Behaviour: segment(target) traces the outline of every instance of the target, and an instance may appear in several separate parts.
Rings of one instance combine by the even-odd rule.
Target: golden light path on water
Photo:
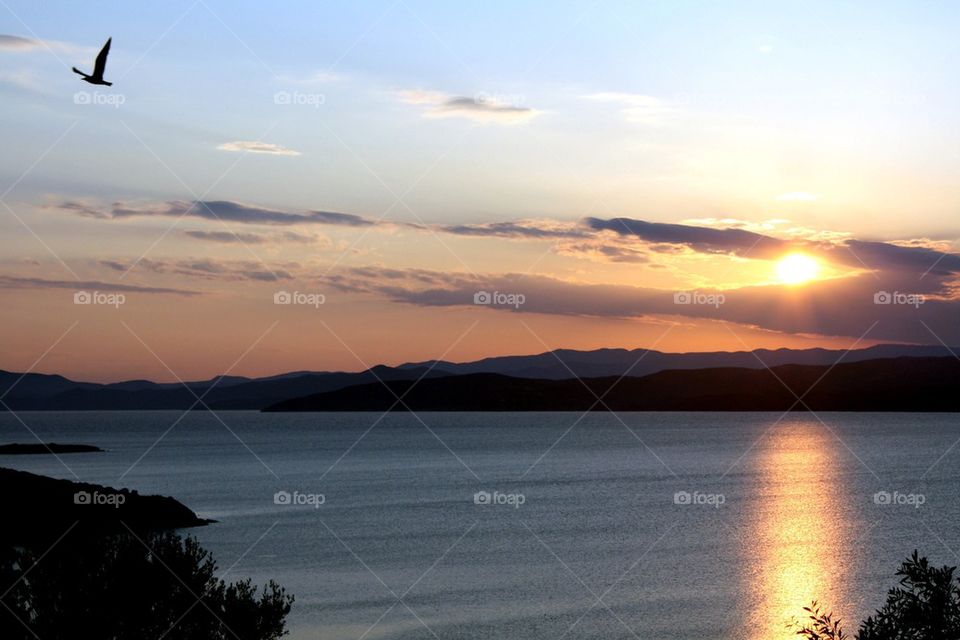
[[[838,453],[839,443],[827,429],[813,418],[803,418],[778,424],[758,445],[761,494],[756,502],[757,508],[750,524],[755,536],[751,546],[757,555],[751,572],[757,613],[751,637],[757,640],[775,640],[796,638],[797,624],[807,620],[803,607],[816,600],[840,615],[849,601],[844,589],[844,575],[854,550],[852,536],[844,517],[843,465],[849,462]]]

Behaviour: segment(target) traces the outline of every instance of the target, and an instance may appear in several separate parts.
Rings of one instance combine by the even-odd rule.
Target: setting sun
[[[818,272],[818,265],[817,261],[809,256],[802,254],[790,254],[780,260],[777,264],[777,275],[781,282],[788,284],[798,284],[806,282],[816,277]]]

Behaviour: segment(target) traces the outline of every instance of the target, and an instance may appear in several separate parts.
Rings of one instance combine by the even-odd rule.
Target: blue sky
[[[69,2],[3,2],[0,6],[0,115],[4,123],[0,176],[3,267],[14,304],[34,299],[26,282],[61,295],[71,281],[200,292],[207,319],[242,317],[250,332],[266,311],[246,312],[267,294],[251,288],[272,278],[305,287],[341,287],[343,320],[378,361],[424,358],[456,338],[456,322],[434,341],[378,344],[356,326],[368,312],[397,314],[402,328],[461,313],[415,287],[458,288],[462,278],[542,277],[547,286],[632,287],[665,292],[694,287],[733,288],[776,284],[776,258],[739,255],[743,247],[706,247],[680,239],[662,245],[600,225],[598,233],[582,225],[585,218],[634,220],[702,228],[738,228],[792,242],[822,259],[822,279],[856,278],[893,269],[891,248],[868,246],[880,264],[844,261],[834,249],[866,241],[913,247],[919,261],[956,251],[960,165],[960,93],[956,79],[960,7],[952,3],[835,2],[666,2],[452,3],[444,2],[280,3],[228,2],[98,3],[95,9]],[[657,338],[662,315],[606,310],[545,306],[530,314],[560,346],[647,345]],[[851,341],[856,328],[821,318],[798,325],[734,320],[764,344]],[[673,349],[731,347],[726,332],[689,319],[697,327],[668,345]],[[70,65],[88,70],[106,37],[114,37],[106,74],[114,87],[90,87],[69,71]],[[952,271],[921,282],[925,266],[912,276],[926,295],[953,296]],[[499,345],[475,344],[467,355],[541,349],[516,338]],[[346,225],[290,217],[316,211],[343,213],[363,219]],[[310,368],[317,354],[289,354],[285,366],[260,364],[260,369]],[[403,282],[401,289],[363,280],[372,268]],[[489,313],[491,337],[501,334],[511,315]],[[877,339],[918,341],[917,331],[896,329]],[[19,357],[26,361],[47,339],[38,330]],[[39,324],[55,334],[54,311]],[[597,329],[575,331],[570,316]],[[32,331],[38,320],[25,315],[18,320]]]
[[[618,204],[649,215],[640,198],[629,198],[627,180],[690,177],[683,154],[710,149],[717,155],[739,151],[716,130],[743,126],[754,160],[801,165],[795,173],[824,181],[816,166],[818,152],[840,152],[876,165],[851,169],[856,179],[879,179],[889,163],[934,178],[960,168],[952,151],[959,137],[950,117],[960,106],[952,71],[955,66],[957,9],[949,4],[845,3],[558,3],[547,8],[538,5],[393,2],[341,5],[288,3],[267,9],[259,3],[171,2],[144,6],[111,2],[92,12],[68,3],[11,3],[4,31],[95,50],[109,34],[115,38],[109,69],[126,101],[118,113],[92,113],[63,103],[61,90],[75,86],[75,77],[61,73],[62,62],[91,66],[90,55],[61,51],[58,59],[45,50],[3,56],[8,74],[27,74],[46,94],[3,101],[12,149],[40,153],[74,118],[83,117],[82,129],[71,133],[76,151],[31,173],[20,192],[71,189],[112,196],[119,187],[147,195],[177,189],[147,161],[130,163],[137,143],[119,117],[197,191],[205,190],[233,160],[214,149],[220,142],[261,138],[303,153],[298,162],[243,163],[220,186],[225,198],[258,200],[261,204],[339,208],[368,213],[382,203],[374,177],[355,170],[359,161],[332,134],[339,136],[394,190],[404,189],[463,136],[469,141],[446,161],[436,179],[446,191],[467,172],[474,178],[476,203],[421,193],[424,217],[509,218],[532,214],[579,216],[577,199],[569,211],[530,181],[563,190],[569,168],[589,179],[605,174]],[[459,96],[491,95],[543,112],[525,129],[486,126],[474,133],[470,121],[423,122],[394,92],[413,89]],[[585,100],[582,96],[611,92],[651,97],[699,122],[691,128],[646,131],[616,116],[620,104]],[[282,90],[323,94],[320,108],[278,109],[271,96]],[[718,190],[713,207],[734,206],[761,194]],[[694,212],[680,195],[674,208],[662,207],[657,216],[680,219]],[[803,136],[799,149],[765,148],[752,138],[778,137],[781,145],[793,145],[798,131]],[[15,155],[6,155],[2,175],[14,179],[24,166]],[[267,170],[276,186],[268,195],[249,180]],[[765,178],[759,189],[777,190],[790,180]],[[507,189],[502,200],[486,192],[494,181]],[[524,185],[511,184],[518,170],[534,174]],[[101,156],[85,172],[80,152]],[[329,73],[330,81],[305,83]],[[895,216],[882,222],[896,229]],[[573,168],[557,161],[567,155]]]

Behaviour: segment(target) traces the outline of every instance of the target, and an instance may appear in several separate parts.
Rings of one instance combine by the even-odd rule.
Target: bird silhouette
[[[112,37],[107,39],[107,41],[97,56],[95,62],[94,70],[91,76],[79,70],[75,67],[71,68],[74,72],[82,76],[82,80],[91,84],[100,85],[112,86],[112,82],[108,82],[103,79],[107,58],[110,49]]]

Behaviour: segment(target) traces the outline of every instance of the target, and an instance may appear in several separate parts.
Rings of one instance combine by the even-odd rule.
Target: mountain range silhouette
[[[849,351],[821,349],[787,349],[732,352],[672,353],[648,350],[604,349],[592,351],[560,350],[533,355],[503,356],[463,363],[429,361],[403,364],[395,367],[379,365],[362,372],[321,372],[299,371],[258,378],[226,376],[183,384],[133,380],[106,384],[74,381],[58,375],[31,373],[24,374],[0,371],[0,392],[6,405],[15,410],[185,410],[189,408],[224,410],[261,410],[289,400],[365,385],[421,380],[416,387],[421,388],[433,379],[479,374],[492,374],[517,379],[552,381],[626,376],[635,379],[667,371],[686,371],[716,369],[737,369],[747,373],[785,365],[800,365],[829,367],[840,361],[841,365],[903,357],[926,359],[922,366],[936,373],[951,364],[934,362],[939,358],[954,359],[953,351],[941,346],[880,345],[873,347]],[[733,383],[719,379],[720,391]],[[551,406],[559,409],[564,400],[558,398]],[[878,370],[887,370],[890,365],[877,363]],[[894,381],[906,382],[894,370]],[[870,366],[860,373],[865,376]]]

